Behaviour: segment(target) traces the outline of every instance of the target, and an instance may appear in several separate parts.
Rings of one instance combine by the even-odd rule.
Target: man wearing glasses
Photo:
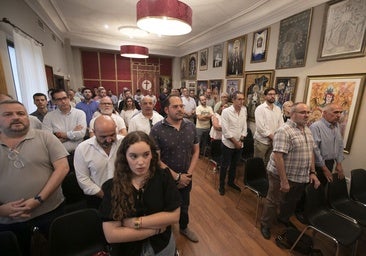
[[[30,122],[26,109],[20,102],[13,100],[0,101],[0,160],[1,164],[0,181],[0,231],[11,231],[15,233],[21,248],[23,255],[29,255],[32,230],[34,226],[38,227],[42,233],[47,234],[49,226],[53,219],[63,213],[61,205],[64,199],[60,185],[69,170],[68,162],[66,157],[68,153],[57,138],[51,134],[47,132],[30,128]]]
[[[273,149],[267,169],[268,173],[269,188],[263,210],[261,221],[261,233],[266,240],[271,238],[270,228],[277,214],[277,206],[280,210],[277,220],[287,226],[290,224],[289,219],[294,212],[297,204],[303,194],[306,184],[310,182],[317,188],[320,184],[315,172],[314,153],[316,146],[311,132],[307,125],[310,113],[307,105],[303,103],[295,103],[291,109],[291,118],[275,132],[273,142]]]
[[[70,100],[65,91],[61,89],[58,89],[53,92],[52,97],[57,105],[57,109],[53,111],[48,113],[45,117],[43,121],[43,129],[51,132],[59,139],[69,153],[70,154],[68,158],[71,171],[74,171],[73,164],[73,155],[76,148],[78,144],[82,142],[85,135],[87,126],[86,121],[86,117],[85,113],[81,110],[71,107]]]
[[[275,101],[276,91],[274,88],[268,88],[264,90],[265,102],[258,106],[255,111],[255,117],[256,131],[254,135],[254,157],[259,157],[263,159],[266,167],[268,163],[270,155],[272,151],[272,144],[274,133],[279,127],[283,125],[283,119],[281,111],[279,107],[274,104]]]

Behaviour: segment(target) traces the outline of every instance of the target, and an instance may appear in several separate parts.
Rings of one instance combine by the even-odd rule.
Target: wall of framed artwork
[[[184,56],[180,58],[180,76],[181,80],[184,80],[188,78],[188,55],[186,56]]]
[[[245,54],[246,48],[246,36],[240,36],[242,37],[235,38],[228,41],[227,42],[227,49],[226,70],[226,77],[243,77],[244,71]]]
[[[193,53],[188,56],[188,77],[186,77],[190,80],[195,80],[197,77],[197,68],[198,64],[197,59],[197,52],[195,53]]]
[[[365,1],[352,1],[352,6],[350,6],[351,0],[342,1],[340,0],[336,0],[327,3],[324,16],[323,25],[319,49],[318,61],[349,58],[365,56],[366,32],[366,18]]]
[[[200,51],[199,52],[199,70],[202,71],[207,70],[208,68],[208,50],[209,52],[208,48],[206,48]]]
[[[266,61],[268,53],[268,47],[270,31],[270,27],[269,27],[253,32],[253,40],[251,56],[251,63],[264,62]]]
[[[312,15],[312,9],[309,9],[280,21],[280,27],[279,38],[278,42],[276,64],[276,69],[291,68],[301,67],[305,66],[306,58],[307,54],[308,40],[310,32],[310,28]]]
[[[307,84],[305,92],[304,102],[309,105],[312,112],[311,116],[309,118],[310,124],[321,118],[322,108],[328,104],[335,103],[339,105],[343,111],[340,123],[341,132],[343,137],[344,146],[345,152],[349,153],[351,146],[356,122],[360,107],[365,85],[366,73],[360,74],[333,75],[319,76],[311,76],[307,77],[306,84]]]
[[[209,87],[212,91],[212,96],[215,100],[219,100],[220,94],[221,96],[221,91],[223,80],[221,79],[217,79],[213,80],[209,80]]]
[[[231,99],[232,94],[236,91],[240,91],[241,90],[240,83],[241,80],[239,79],[227,79],[226,82],[226,91],[229,95]]]
[[[213,58],[212,66],[213,68],[217,68],[222,67],[224,55],[224,43],[220,43],[213,46]]]
[[[264,102],[264,95],[263,93],[266,88],[273,87],[273,82],[275,71],[273,70],[266,70],[262,71],[251,71],[245,73],[244,82],[244,92],[246,99],[247,112],[249,120],[254,121],[255,119],[254,113],[257,106]]]
[[[203,94],[205,92],[208,87],[208,80],[198,80],[197,83],[197,94],[198,96]]]
[[[276,77],[275,85],[274,88],[275,88],[277,92],[277,96],[275,104],[281,108],[282,110],[282,106],[284,102],[289,101],[295,101],[296,91],[298,81],[298,77]]]

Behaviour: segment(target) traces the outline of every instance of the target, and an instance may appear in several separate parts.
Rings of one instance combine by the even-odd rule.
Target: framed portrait
[[[251,121],[255,121],[255,115],[254,115],[256,107],[264,102],[264,91],[266,88],[273,87],[273,82],[275,71],[273,70],[267,70],[263,71],[256,71],[246,72],[244,79],[244,93],[246,97],[246,103],[248,118]]]
[[[330,103],[336,103],[342,108],[343,112],[339,123],[342,136],[343,136],[344,149],[346,153],[350,152],[351,145],[354,132],[357,122],[357,117],[359,110],[365,85],[366,73],[361,74],[334,75],[320,76],[309,76],[306,80],[306,86],[304,102],[309,106],[312,113],[309,118],[309,125],[321,118],[323,107]]]
[[[216,80],[209,80],[209,89],[210,87],[212,91],[212,95],[215,100],[221,100],[219,99],[221,92],[222,84],[223,80],[222,79],[218,79]]]
[[[187,81],[187,87],[188,91],[194,90],[193,91],[195,92],[195,96],[197,94],[197,90],[196,81]]]
[[[213,68],[222,67],[223,59],[223,55],[224,43],[222,43],[213,46]]]
[[[205,49],[204,49],[200,51],[199,52],[199,70],[202,71],[207,70],[208,68],[208,48],[207,48]]]
[[[232,39],[227,42],[227,52],[226,73],[226,77],[243,77],[244,71],[245,50],[246,48],[246,36],[236,38]]]
[[[162,93],[164,88],[167,88],[169,92],[170,90],[171,92],[172,86],[172,78],[168,76],[160,76],[159,79],[159,92]]]
[[[322,31],[318,56],[318,61],[359,57],[365,56],[366,28],[366,2],[362,1],[344,0],[346,1],[336,0],[327,3],[324,16]]]
[[[197,74],[197,64],[198,66],[197,59],[197,51],[196,53],[190,54],[188,57],[188,79],[191,80],[196,80]]]
[[[188,56],[183,56],[182,58],[181,56],[180,63],[181,79],[182,80],[187,79],[188,77]]]
[[[276,89],[277,93],[275,104],[278,106],[282,109],[282,106],[284,102],[289,101],[295,101],[296,91],[298,81],[298,77],[276,77],[275,85],[274,88]]]
[[[235,92],[240,90],[240,79],[228,79],[226,82],[226,91],[229,95],[231,99],[232,98],[232,94]]]
[[[262,29],[253,33],[253,41],[251,59],[251,63],[261,62],[265,62],[267,58],[268,51],[269,39],[270,28],[268,27],[264,29]]]
[[[204,94],[205,90],[206,91],[208,87],[208,80],[198,80],[197,83],[197,94],[198,96]]]
[[[310,28],[312,15],[312,9],[309,9],[285,19],[280,21],[280,28],[276,62],[276,69],[292,68],[301,67],[305,66],[307,52],[308,40],[310,32]]]

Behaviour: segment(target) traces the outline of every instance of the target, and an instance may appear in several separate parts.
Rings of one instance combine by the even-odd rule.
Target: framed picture
[[[264,91],[266,88],[273,87],[273,82],[275,71],[273,70],[266,70],[264,71],[253,71],[245,73],[244,82],[244,93],[246,97],[247,102],[246,102],[248,117],[249,121],[255,121],[254,113],[257,106],[258,106],[264,102]]]
[[[224,42],[213,46],[213,68],[222,67],[223,57]]]
[[[342,107],[343,111],[340,122],[341,133],[343,137],[344,148],[345,152],[349,153],[351,146],[354,130],[357,123],[357,117],[361,103],[363,92],[365,85],[366,73],[362,74],[333,75],[321,76],[307,76],[304,102],[309,106],[312,113],[309,118],[309,125],[322,117],[322,108],[330,103],[335,103]]]
[[[366,28],[366,2],[362,1],[344,0],[346,1],[337,0],[327,3],[326,6],[318,56],[318,61],[358,57],[365,56],[365,46],[366,38],[365,34]]]
[[[197,59],[197,51],[196,53],[190,54],[188,57],[188,75],[188,79],[191,80],[196,80],[197,74],[197,64],[198,66]]]
[[[208,87],[208,80],[198,80],[197,83],[197,94],[198,96],[204,94],[205,90],[206,91]]]
[[[305,66],[309,33],[310,35],[310,29],[312,13],[312,9],[309,9],[285,19],[280,21],[280,28],[276,62],[276,69],[292,68],[301,67]]]
[[[205,49],[204,49],[200,51],[199,52],[199,70],[202,71],[207,70],[208,68],[208,48],[207,48]]]
[[[226,82],[226,91],[229,95],[231,99],[232,98],[232,94],[235,92],[240,90],[240,79],[228,79]]]
[[[194,90],[193,91],[195,92],[195,96],[197,94],[197,90],[196,81],[187,81],[187,87],[188,91]]]
[[[219,102],[220,98],[220,97],[222,85],[223,80],[219,79],[215,80],[209,80],[209,88],[211,88],[212,92],[212,97],[216,100],[214,101],[218,100]]]
[[[257,31],[253,33],[253,43],[252,48],[251,63],[261,62],[265,62],[267,58],[269,39],[270,28],[268,26],[267,28]]]
[[[159,79],[159,83],[160,87],[159,88],[159,92],[162,93],[164,88],[167,88],[169,92],[170,90],[171,92],[172,84],[172,78],[168,76],[160,76]]]
[[[244,71],[245,50],[246,48],[246,36],[242,36],[228,41],[227,44],[227,62],[226,73],[226,77],[243,77]]]
[[[181,80],[187,79],[188,77],[188,56],[184,56],[179,60],[181,60],[180,65],[181,63],[180,67],[181,75]]]
[[[282,106],[284,102],[289,101],[295,101],[296,91],[298,81],[298,77],[276,77],[276,80],[274,88],[276,89],[277,93],[277,97],[275,103],[278,106],[282,109]]]

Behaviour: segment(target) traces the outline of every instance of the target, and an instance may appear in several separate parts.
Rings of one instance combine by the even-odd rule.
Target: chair
[[[204,177],[206,178],[208,172],[210,172],[214,177],[214,187],[216,188],[218,181],[219,168],[221,157],[221,140],[210,140],[209,145],[208,143],[208,148],[205,152],[204,156],[207,156],[207,164]]]
[[[365,188],[366,180],[366,170],[364,169],[355,169],[351,171],[351,180],[350,191],[350,195],[352,199],[366,205],[366,186]]]
[[[337,211],[356,220],[361,226],[366,226],[366,207],[362,204],[350,199],[347,189],[346,179],[338,179],[338,176],[335,172],[333,175],[333,182],[328,182],[326,191],[328,203],[332,208]]]
[[[16,256],[20,256],[22,255],[21,252],[16,235],[13,232],[9,231],[4,231],[0,232],[0,255]]]
[[[308,229],[312,229],[322,234],[332,240],[336,243],[336,256],[339,252],[339,244],[346,246],[353,245],[353,255],[356,255],[358,239],[361,235],[362,231],[361,227],[356,223],[347,218],[345,218],[329,208],[326,201],[324,189],[321,184],[316,190],[312,184],[309,184],[306,188],[305,214],[309,222],[309,225],[305,227],[291,248],[290,253],[294,248],[303,235]]]
[[[63,215],[55,219],[50,226],[49,241],[50,255],[57,256],[89,256],[106,249],[107,242],[106,242],[102,228],[102,223],[100,218],[96,209],[84,209]]]
[[[73,172],[69,172],[64,179],[61,186],[62,186],[62,190],[65,197],[65,201],[64,212],[66,213],[86,208],[87,205],[85,196],[77,181],[76,174]]]
[[[245,190],[247,188],[256,194],[257,198],[256,212],[255,221],[255,226],[257,226],[257,222],[258,214],[259,204],[262,198],[266,197],[268,190],[268,182],[266,170],[264,164],[263,159],[258,157],[247,159],[245,164],[244,179]],[[237,209],[241,199],[243,195],[243,191],[242,191],[237,204]]]
[[[210,172],[214,177],[214,186],[216,189],[218,177],[219,172],[218,167],[219,167],[217,162],[212,159],[208,159],[208,160],[204,177],[206,178],[207,174],[208,173]]]

